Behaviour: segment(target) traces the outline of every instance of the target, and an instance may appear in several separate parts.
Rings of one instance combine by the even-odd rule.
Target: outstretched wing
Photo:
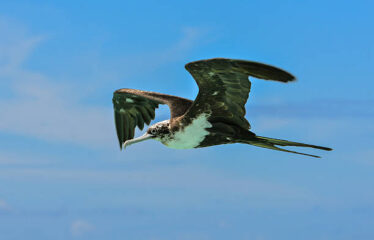
[[[223,122],[237,125],[245,129],[249,129],[250,125],[245,118],[245,104],[249,95],[251,84],[248,78],[250,76],[267,80],[273,80],[283,82],[287,82],[295,80],[294,76],[287,72],[278,68],[260,63],[249,61],[229,59],[219,58],[190,62],[185,67],[193,76],[199,87],[199,92],[197,97],[190,109],[183,117],[183,122],[187,122],[203,113],[209,113],[210,116],[208,120],[211,122]]]
[[[183,115],[192,104],[191,100],[169,95],[152,92],[130,89],[120,89],[115,91],[113,95],[114,115],[117,134],[120,146],[122,148],[123,143],[127,140],[134,138],[134,132],[137,125],[141,131],[144,127],[144,123],[148,125],[155,117],[155,110],[159,104],[166,104],[169,106],[171,113],[171,118],[177,117]]]

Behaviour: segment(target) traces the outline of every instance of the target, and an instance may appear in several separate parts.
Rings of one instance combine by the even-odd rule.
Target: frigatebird
[[[149,139],[154,139],[159,141],[170,148],[181,149],[199,148],[223,144],[242,143],[275,150],[305,155],[315,157],[319,156],[283,149],[278,146],[286,146],[309,147],[329,151],[331,148],[278,139],[259,136],[249,130],[251,125],[245,118],[245,105],[249,95],[251,84],[248,76],[266,80],[272,80],[286,83],[295,80],[294,76],[279,68],[257,62],[220,58],[209,59],[191,62],[185,65],[186,70],[190,72],[199,87],[199,91],[195,101],[175,96],[154,92],[123,88],[115,91],[113,98],[115,123],[118,138],[121,149],[132,144]],[[148,126],[155,117],[155,110],[159,104],[166,104],[170,108],[171,116],[169,120],[162,121],[150,126],[143,136],[133,139],[136,126],[143,131],[145,122]]]

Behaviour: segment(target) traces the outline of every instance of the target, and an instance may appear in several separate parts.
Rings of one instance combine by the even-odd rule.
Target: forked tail
[[[314,148],[322,150],[330,151],[332,150],[331,148],[314,145],[307,144],[289,141],[287,140],[277,139],[259,136],[256,136],[249,140],[246,140],[245,143],[260,147],[276,150],[281,151],[298,154],[314,157],[319,158],[321,157],[319,156],[293,151],[277,147],[278,146],[288,146],[307,147]]]

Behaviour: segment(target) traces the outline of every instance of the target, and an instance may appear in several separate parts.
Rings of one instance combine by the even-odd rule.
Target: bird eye
[[[151,134],[156,134],[156,129],[151,129]]]

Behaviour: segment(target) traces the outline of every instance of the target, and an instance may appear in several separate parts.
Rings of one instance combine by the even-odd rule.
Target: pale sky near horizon
[[[65,1],[0,1],[0,240],[49,239],[124,239],[128,240],[185,239],[252,239],[257,240],[280,239],[340,239],[374,239],[374,68],[373,1],[194,1]],[[304,149],[298,150],[323,156],[317,159],[238,144],[191,150],[172,150],[155,141],[136,144],[120,153],[115,133],[111,99],[113,91],[119,88],[132,88],[156,91],[194,99],[199,89],[183,65],[189,62],[214,57],[239,58],[267,63],[284,69],[295,75],[299,81],[287,84],[252,79],[252,90],[246,107],[248,119],[254,132],[260,135],[332,147],[332,152]],[[157,112],[155,122],[169,117],[168,107],[162,106]]]

